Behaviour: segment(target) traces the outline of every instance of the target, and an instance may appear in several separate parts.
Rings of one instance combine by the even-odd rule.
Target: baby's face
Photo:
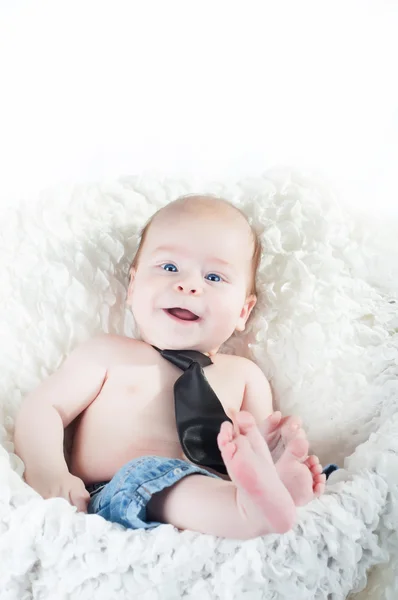
[[[136,271],[132,273],[132,279],[129,287],[128,300],[143,340],[162,349],[192,349],[204,352],[215,352],[232,334],[236,329],[243,330],[248,317],[255,303],[255,297],[248,294],[252,270],[252,255],[253,247],[249,229],[240,216],[199,214],[178,214],[171,212],[151,224],[143,246]]]

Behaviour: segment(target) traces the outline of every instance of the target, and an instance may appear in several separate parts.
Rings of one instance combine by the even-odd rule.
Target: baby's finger
[[[282,415],[280,411],[275,411],[268,416],[259,426],[260,431],[263,437],[268,436],[276,432],[281,423]]]

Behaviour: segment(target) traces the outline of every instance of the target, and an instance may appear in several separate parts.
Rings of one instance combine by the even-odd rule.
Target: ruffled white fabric
[[[191,182],[130,178],[107,184],[66,187],[43,194],[37,201],[0,210],[0,338],[2,342],[0,396],[0,600],[52,599],[195,599],[340,599],[365,587],[367,570],[390,561],[390,570],[374,571],[372,598],[395,599],[398,589],[396,524],[398,520],[398,245],[394,237],[394,222],[377,223],[342,210],[324,187],[293,172],[273,172],[262,178],[245,180],[237,184],[208,184],[199,189]],[[133,321],[124,304],[130,264],[141,227],[154,211],[180,194],[206,190],[227,197],[248,213],[264,243],[264,257],[259,274],[260,300],[247,337],[232,339],[225,351],[242,353],[249,342],[252,355],[270,379],[277,403],[285,413],[301,414],[314,449],[324,462],[336,461],[345,468],[331,477],[326,495],[300,510],[300,521],[293,532],[242,543],[176,530],[168,524],[150,532],[125,530],[96,516],[79,514],[64,499],[43,500],[21,480],[23,465],[13,452],[12,437],[16,412],[24,395],[58,367],[75,345],[101,330],[132,335]]]

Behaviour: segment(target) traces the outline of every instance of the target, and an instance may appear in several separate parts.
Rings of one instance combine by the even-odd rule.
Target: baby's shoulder
[[[250,386],[267,385],[268,381],[266,376],[261,368],[253,361],[247,358],[235,355],[219,354],[217,356],[219,366],[228,374],[228,377],[236,376],[239,380],[244,379],[245,384]]]
[[[110,366],[112,363],[119,362],[121,358],[131,357],[132,358],[138,353],[142,352],[147,345],[141,341],[121,335],[106,333],[98,333],[79,346],[78,350],[80,354],[87,354],[98,359],[102,363],[106,363]]]
[[[98,333],[87,340],[83,345],[90,346],[97,348],[110,348],[132,346],[142,343],[138,340],[121,335],[108,333]]]
[[[235,355],[225,354],[218,354],[216,356],[219,367],[226,370],[230,373],[235,373],[239,375],[243,376],[247,379],[260,369],[254,362],[247,358]]]

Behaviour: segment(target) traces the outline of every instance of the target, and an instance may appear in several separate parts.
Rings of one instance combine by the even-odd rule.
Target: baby
[[[236,331],[243,331],[256,303],[255,278],[261,252],[259,241],[244,215],[227,201],[209,196],[185,196],[167,205],[156,213],[145,228],[131,270],[127,298],[140,334],[140,340],[109,334],[98,335],[73,351],[60,368],[26,398],[16,419],[15,449],[26,465],[25,481],[45,498],[63,497],[80,510],[98,514],[109,520],[131,528],[151,528],[163,523],[225,538],[250,539],[270,533],[282,533],[292,529],[296,519],[296,507],[304,505],[325,491],[325,478],[317,457],[308,455],[309,445],[298,418],[282,418],[280,413],[273,411],[270,387],[262,371],[246,358],[219,353],[219,348]],[[173,388],[182,371],[162,356],[158,350],[195,350],[210,357],[213,364],[204,368],[206,378],[228,417],[222,424],[214,442],[224,464],[226,475],[189,460],[183,450],[177,430]],[[64,429],[73,422],[75,430],[70,460],[66,461],[63,449]]]

